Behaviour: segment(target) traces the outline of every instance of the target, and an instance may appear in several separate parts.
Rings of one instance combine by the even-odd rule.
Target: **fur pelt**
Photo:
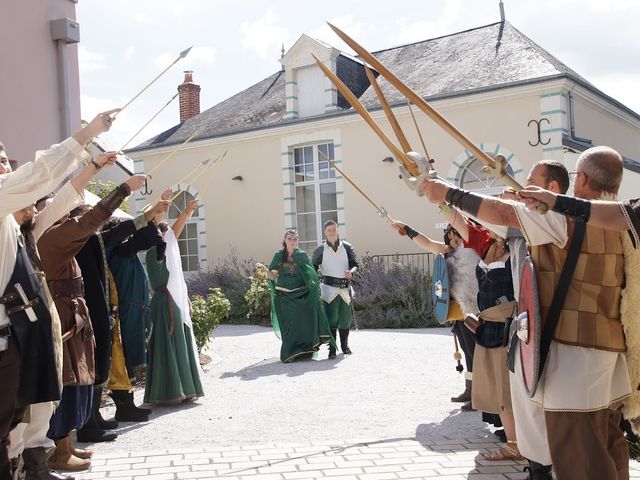
[[[632,395],[623,402],[623,413],[626,419],[635,419],[640,417],[640,373],[640,250],[634,248],[628,234],[625,231],[622,235],[625,263],[626,287],[622,292],[621,307],[621,319],[625,333],[627,350],[626,357],[631,384]]]
[[[477,299],[478,289],[478,283],[476,277],[475,269],[481,259],[474,250],[460,246],[451,254],[447,256],[446,261],[449,279],[451,297],[459,302],[462,312],[466,315],[478,313]]]

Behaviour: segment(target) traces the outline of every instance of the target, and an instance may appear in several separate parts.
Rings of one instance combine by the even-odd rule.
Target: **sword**
[[[349,280],[348,284],[348,288],[350,301],[350,305],[352,316],[352,318],[354,322],[356,331],[358,331],[359,330],[358,325],[357,318],[355,314],[355,309],[353,305],[353,298],[351,286],[352,280]]]
[[[17,282],[14,287],[18,295],[22,301],[24,306],[25,306],[24,311],[27,315],[30,321],[34,322],[38,320],[37,316],[35,312],[31,306],[30,307],[31,303],[28,299],[22,286]]]

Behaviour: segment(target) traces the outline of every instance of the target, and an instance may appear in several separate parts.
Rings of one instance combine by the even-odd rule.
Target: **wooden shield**
[[[542,330],[537,283],[535,269],[531,257],[526,257],[522,271],[519,295],[519,304],[516,331],[519,338],[519,349],[524,385],[530,397],[534,396],[538,385],[540,374],[540,346]]]
[[[447,320],[449,308],[450,293],[449,290],[449,280],[447,267],[445,258],[442,254],[438,254],[435,259],[432,278],[433,286],[433,302],[435,314],[437,319],[440,324],[444,324]]]

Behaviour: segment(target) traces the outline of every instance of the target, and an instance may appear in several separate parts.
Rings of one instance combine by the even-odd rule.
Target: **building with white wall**
[[[283,69],[203,112],[189,111],[176,126],[128,151],[137,172],[149,171],[195,132],[195,138],[155,172],[149,184],[154,193],[136,197],[138,207],[150,202],[166,185],[184,193],[179,202],[196,195],[202,203],[182,241],[184,269],[206,268],[235,249],[241,257],[269,260],[281,241],[284,229],[297,228],[303,246],[310,249],[321,242],[321,224],[330,218],[338,221],[342,234],[362,254],[408,253],[418,251],[412,241],[399,237],[376,213],[369,203],[324,161],[319,151],[329,155],[373,200],[387,209],[390,215],[437,239],[443,235],[435,226],[442,222],[437,209],[408,189],[398,177],[397,161],[313,62],[312,53],[322,60],[360,99],[391,138],[393,134],[359,60],[324,43],[303,35],[281,59]],[[532,164],[542,159],[557,159],[573,171],[577,153],[592,145],[610,144],[625,156],[626,168],[622,197],[638,193],[640,138],[640,116],[598,89],[507,22],[499,22],[458,33],[379,51],[373,54],[485,152],[506,156],[509,170],[522,185]],[[482,174],[478,160],[413,106],[422,137],[440,175],[468,189],[497,194],[503,184]],[[423,150],[405,98],[383,80],[379,82],[414,150]],[[226,150],[228,155],[191,182],[187,174],[205,160],[218,158]]]

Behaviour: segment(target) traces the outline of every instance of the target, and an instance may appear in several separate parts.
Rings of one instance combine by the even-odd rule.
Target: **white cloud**
[[[244,48],[255,51],[261,57],[265,58],[270,57],[278,58],[282,43],[287,44],[290,36],[288,29],[277,25],[276,23],[278,19],[271,9],[264,16],[253,22],[243,22],[240,28],[243,38],[241,43]]]
[[[133,46],[129,46],[126,50],[124,54],[125,59],[129,59],[134,55],[135,51],[135,47]]]
[[[343,51],[351,52],[351,50],[333,31],[325,22],[319,27],[310,31],[306,34],[313,38],[322,41]],[[352,38],[357,39],[362,36],[365,28],[363,23],[355,21],[353,15],[344,15],[329,19],[329,23],[339,28],[350,35]]]
[[[89,50],[83,45],[78,45],[78,54],[79,68],[81,73],[91,72],[93,71],[102,70],[106,68],[106,62],[104,56],[98,53],[93,52]]]

